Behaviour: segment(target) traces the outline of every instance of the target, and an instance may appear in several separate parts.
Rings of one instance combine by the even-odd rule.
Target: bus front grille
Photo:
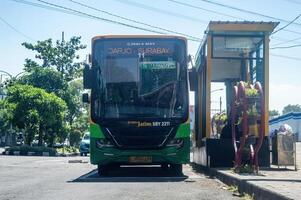
[[[169,139],[175,135],[175,129],[170,127],[166,128],[151,128],[147,127],[149,128],[106,128],[105,132],[110,136],[117,146],[117,147],[125,149],[153,149],[163,147]]]

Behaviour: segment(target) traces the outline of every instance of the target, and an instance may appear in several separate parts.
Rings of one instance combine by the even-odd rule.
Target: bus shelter
[[[241,82],[252,84],[259,82],[262,88],[262,94],[263,100],[262,105],[263,109],[261,121],[261,127],[264,133],[263,140],[259,153],[259,165],[264,166],[269,166],[268,123],[269,81],[269,37],[279,22],[235,22],[211,21],[208,26],[203,40],[197,52],[195,65],[190,75],[190,87],[195,93],[195,122],[193,132],[193,163],[209,167],[232,167],[235,159],[235,155],[232,137],[232,128],[229,121],[231,118],[231,108],[234,96],[234,86]],[[216,129],[213,125],[213,117],[211,103],[211,87],[213,83],[224,83],[225,87],[226,101],[226,106],[225,117],[229,120],[224,125],[221,132],[217,134]]]

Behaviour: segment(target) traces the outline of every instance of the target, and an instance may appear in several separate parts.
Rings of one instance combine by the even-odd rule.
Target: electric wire
[[[83,15],[79,15],[78,13],[72,12],[57,8],[45,5],[44,5],[37,3],[32,2],[24,0],[11,0],[9,1],[13,1],[15,2],[24,4],[36,7],[43,8],[49,10],[60,12],[67,14],[71,14],[76,16],[80,16],[83,17]],[[88,16],[87,18],[89,18]]]
[[[267,15],[252,11],[236,7],[225,4],[210,0],[198,0],[201,1],[211,4],[220,6],[234,10],[250,14],[255,15],[262,17],[269,18],[274,20],[281,21],[287,23],[291,22],[285,19],[280,18]],[[301,24],[299,23],[295,23],[293,24],[301,26]]]
[[[32,41],[36,41],[36,40],[20,31],[16,28],[1,17],[0,16],[0,20],[10,28],[19,34],[28,39]]]
[[[286,46],[282,46],[272,47],[269,49],[286,49],[298,47],[301,47],[301,44],[297,44],[296,45]]]
[[[43,3],[49,5],[60,8],[70,11],[76,12],[85,15],[90,16],[90,17],[98,19],[104,21],[112,23],[129,27],[134,28],[140,30],[156,33],[161,34],[166,34],[166,32],[161,32],[156,30],[140,27],[133,25],[127,24],[122,22],[109,19],[103,18],[96,16],[80,11],[63,6],[56,4],[50,3],[46,1],[40,0],[36,0]],[[202,40],[200,38],[194,39],[194,37],[193,36],[189,36],[188,40],[199,42]]]
[[[296,17],[290,22],[284,26],[278,29],[271,33],[271,35],[275,34],[280,31],[285,29],[286,28],[290,25],[294,23],[301,15],[300,13],[297,17]]]
[[[51,8],[55,8],[53,10],[64,13],[92,19],[97,20],[104,21],[108,23],[111,23],[128,27],[136,29],[154,33],[166,35],[166,32],[159,31],[142,27],[137,26],[121,22],[113,20],[100,17],[90,14],[80,11],[63,6],[56,4],[51,3],[46,1],[38,0],[36,1],[38,1],[51,7],[43,7],[43,5],[26,1],[24,0],[11,0],[19,3],[21,3],[33,6],[49,9]],[[187,40],[198,42],[200,42],[200,40],[199,39],[187,38]]]
[[[80,16],[83,16],[98,20],[107,22],[132,28],[145,31],[154,33],[166,35],[166,32],[164,32],[152,29],[142,27],[125,23],[118,21],[117,21],[110,19],[100,17],[84,12],[70,8],[56,4],[41,0],[36,0],[47,5],[53,6],[53,7],[62,9],[70,12],[73,12]],[[188,40],[198,42],[202,41],[199,39],[201,38],[193,38],[193,36],[191,36],[186,39]],[[71,14],[73,13],[69,13]]]
[[[277,43],[272,47],[275,47],[283,44],[290,43],[297,41],[301,39],[301,37],[299,37],[289,40],[284,40],[283,42]]]
[[[301,2],[300,2],[293,0],[282,0],[285,1],[292,3],[301,5]]]
[[[185,6],[192,8],[193,8],[209,12],[220,15],[230,17],[236,19],[246,20],[243,18],[239,17],[231,15],[230,15],[220,12],[208,9],[206,9],[201,7],[186,3],[175,0],[168,0],[166,1],[170,1],[170,2]]]
[[[201,7],[186,3],[184,3],[174,0],[168,0],[168,1],[182,5],[193,8],[198,9],[202,9]],[[288,30],[284,30],[284,31],[292,33],[301,35],[301,33],[296,31],[290,30],[286,29]],[[231,16],[237,18],[235,19],[243,20],[247,20],[247,19],[236,16],[231,15]],[[219,13],[224,15],[226,16],[227,14],[220,12]],[[286,20],[284,21],[288,22],[290,21]],[[117,0],[119,1],[121,0]],[[209,3],[208,1],[207,3]],[[239,9],[238,7],[237,9]],[[241,12],[243,12],[242,10]]]
[[[267,15],[266,15],[252,11],[228,5],[213,1],[209,0],[198,0],[211,4],[216,5],[230,9],[246,13],[259,16],[283,22],[287,23],[291,22],[288,20],[279,18]],[[283,31],[301,35],[301,33],[297,31],[287,29]],[[295,22],[292,24],[301,26],[301,24]]]
[[[140,3],[127,0],[113,0],[120,3],[128,5],[135,7],[140,8],[154,12],[162,14],[167,15],[178,18],[187,20],[192,21],[199,23],[201,23],[207,25],[209,21],[206,21],[202,20],[189,16],[173,12],[166,10],[165,10],[150,6]]]
[[[272,53],[274,54],[271,53],[270,55],[276,57],[278,57],[292,60],[301,61],[301,58],[289,56],[282,55],[276,54]]]
[[[68,0],[71,2],[81,6],[87,8],[100,12],[107,14],[111,16],[117,17],[117,18],[132,22],[143,25],[153,28],[165,31],[171,33],[181,35],[186,37],[191,38],[198,40],[201,40],[201,38],[200,38],[183,33],[175,31],[160,27],[152,25],[142,22],[128,18],[112,13],[107,11],[96,8],[80,2],[73,0]]]
[[[166,34],[164,33],[155,31],[147,29],[145,30],[144,28],[140,27],[138,27],[123,23],[116,21],[98,17],[90,14],[73,9],[62,6],[55,4],[50,3],[45,1],[39,0],[38,1],[43,3],[47,5],[52,5],[50,6],[46,6],[41,4],[34,3],[23,0],[10,0],[12,1],[38,7],[52,10],[65,13],[87,18],[100,20],[105,21],[111,23],[127,26],[133,28],[150,32],[153,32],[161,34]],[[271,56],[294,60],[299,61],[301,61],[301,58],[276,54],[270,54]],[[51,6],[54,6],[55,7],[51,7]]]

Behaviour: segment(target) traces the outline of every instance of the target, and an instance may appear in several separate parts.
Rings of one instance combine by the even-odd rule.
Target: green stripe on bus
[[[180,125],[177,131],[175,138],[179,138],[188,137],[190,136],[190,123],[184,123]]]
[[[105,138],[105,137],[99,125],[94,123],[92,124],[90,124],[90,136],[94,138]]]

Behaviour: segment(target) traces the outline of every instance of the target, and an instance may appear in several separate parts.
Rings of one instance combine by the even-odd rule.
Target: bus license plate
[[[132,163],[151,163],[152,161],[152,157],[150,156],[133,156],[129,157],[129,162]]]

